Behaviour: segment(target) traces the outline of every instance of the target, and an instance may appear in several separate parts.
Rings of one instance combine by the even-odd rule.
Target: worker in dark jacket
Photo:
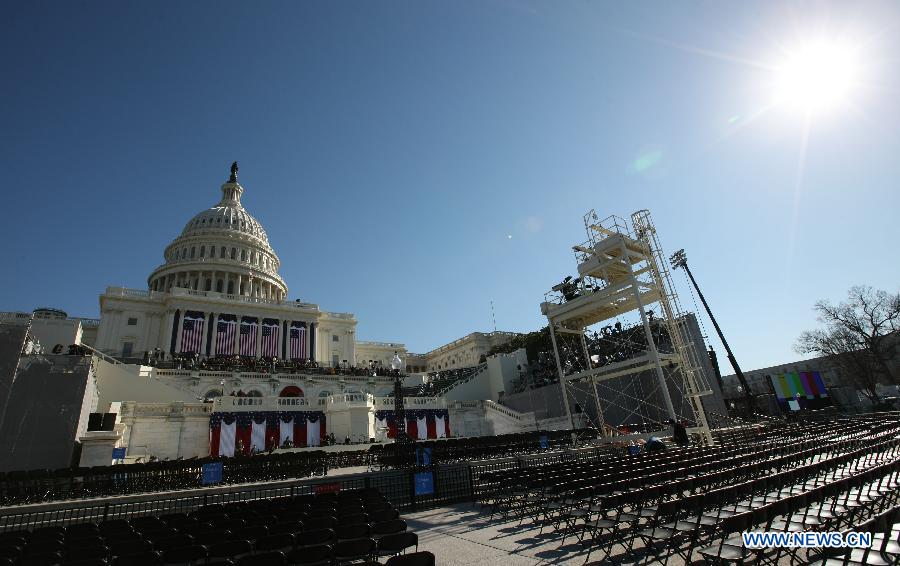
[[[673,427],[673,440],[677,445],[682,446],[688,446],[690,443],[686,428],[682,422],[673,420],[669,420]]]

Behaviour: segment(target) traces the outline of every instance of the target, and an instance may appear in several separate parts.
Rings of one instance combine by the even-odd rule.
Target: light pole
[[[681,249],[673,253],[669,260],[674,269],[684,268],[704,307],[726,351],[728,359],[732,366],[743,390],[748,412],[748,416],[752,414],[755,408],[753,395],[725,337],[688,266],[685,250]]]

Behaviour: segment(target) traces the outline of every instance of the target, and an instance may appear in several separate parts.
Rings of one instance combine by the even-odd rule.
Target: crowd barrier
[[[392,445],[376,444],[361,450],[328,452],[324,451],[279,452],[232,458],[197,458],[193,459],[54,470],[35,470],[0,473],[0,506],[17,505],[61,500],[82,499],[199,488],[203,486],[202,471],[205,464],[219,462],[223,464],[222,484],[240,484],[326,476],[329,470],[353,467],[364,467],[371,470],[384,470],[397,467],[397,456]],[[413,443],[411,448],[429,448],[432,464],[443,464],[538,453],[550,452],[569,441],[570,432],[533,432],[482,438],[451,439]]]

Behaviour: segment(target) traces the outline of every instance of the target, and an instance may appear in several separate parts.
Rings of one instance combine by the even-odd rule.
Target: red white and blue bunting
[[[287,412],[259,411],[233,413],[217,412],[210,415],[210,454],[214,457],[222,456],[229,457],[266,451],[285,445],[289,439],[291,447],[317,446],[321,445],[326,436],[326,417],[322,411],[293,411]]]
[[[423,440],[450,437],[449,412],[445,409],[418,409],[404,411],[406,420],[405,429],[408,436],[413,439]],[[395,414],[393,410],[380,410],[375,412],[375,423],[376,431],[380,428],[388,428],[388,438],[395,438],[398,428]]]

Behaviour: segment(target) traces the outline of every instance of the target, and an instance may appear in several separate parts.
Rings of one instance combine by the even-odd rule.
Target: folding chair
[[[741,533],[745,532],[751,527],[751,513],[747,512],[731,516],[723,520],[718,534],[722,537],[718,542],[697,551],[704,559],[711,561],[741,563],[752,555],[750,550],[743,546],[743,542],[740,538]]]

